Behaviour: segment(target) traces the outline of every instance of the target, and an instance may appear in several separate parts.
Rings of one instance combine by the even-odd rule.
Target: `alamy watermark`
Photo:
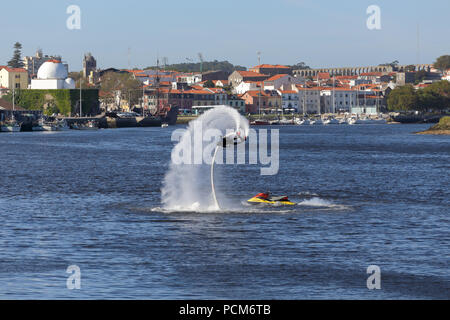
[[[67,7],[66,12],[66,13],[70,15],[67,19],[66,21],[66,25],[69,30],[80,30],[81,28],[81,10],[79,6],[77,5],[71,5]]]
[[[381,289],[381,270],[379,266],[375,265],[370,265],[367,269],[367,274],[371,274],[370,275],[367,280],[366,283],[368,289],[371,290],[377,289],[377,290]]]
[[[366,14],[370,15],[367,20],[366,24],[368,29],[371,30],[381,30],[381,10],[379,6],[377,5],[371,5],[366,9]]]
[[[66,273],[70,274],[70,275],[67,279],[66,283],[67,289],[72,290],[77,289],[75,290],[80,290],[81,288],[81,269],[76,265],[72,265],[67,268]]]
[[[204,130],[200,121],[193,123],[193,130],[179,129],[173,131],[171,141],[175,142],[186,141],[186,143],[179,143],[174,149],[172,153],[172,163],[179,165],[191,165],[212,164],[213,159],[216,148],[219,148],[215,163],[220,164],[224,164],[223,159],[223,150],[225,150],[225,164],[246,164],[247,159],[246,154],[247,149],[246,144],[241,142],[248,142],[248,164],[253,165],[259,164],[263,166],[260,170],[261,175],[276,175],[279,170],[279,129],[270,129],[270,155],[268,148],[268,129],[259,129],[259,132],[253,129],[249,129],[248,135],[244,137],[242,132],[231,130],[227,130],[224,136],[220,130],[212,128]],[[237,150],[237,154],[235,154],[235,146]]]

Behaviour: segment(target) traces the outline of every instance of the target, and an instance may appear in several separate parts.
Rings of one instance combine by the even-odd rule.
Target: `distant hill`
[[[203,62],[203,72],[212,71],[216,71],[220,70],[230,72],[237,70],[247,70],[247,68],[242,66],[234,65],[226,61],[219,61],[215,60],[213,61],[207,61]],[[198,63],[188,63],[170,64],[165,67],[166,70],[172,70],[182,72],[200,72],[201,65],[199,61]],[[151,69],[156,69],[156,66],[155,66],[145,68],[146,70]]]

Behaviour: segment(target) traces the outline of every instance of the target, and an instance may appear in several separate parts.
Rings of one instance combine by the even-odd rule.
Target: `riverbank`
[[[446,116],[442,118],[441,118],[438,124],[437,124],[433,126],[427,130],[421,132],[417,132],[417,134],[423,134],[442,135],[450,135],[450,116]]]

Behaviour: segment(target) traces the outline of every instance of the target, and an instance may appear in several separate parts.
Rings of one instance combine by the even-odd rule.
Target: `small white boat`
[[[57,122],[57,131],[66,131],[70,130],[70,128],[67,123],[66,120],[61,120]]]
[[[352,125],[356,124],[357,120],[358,119],[351,117],[353,118],[348,118],[347,120],[347,124]]]
[[[333,125],[339,125],[340,123],[340,121],[334,118],[328,119],[328,122],[329,120],[328,124]]]
[[[301,119],[303,120],[298,119],[296,122],[297,125],[310,125],[310,121],[307,119]]]
[[[57,126],[55,124],[51,123],[47,123],[42,126],[42,127],[44,130],[45,131],[57,131]]]
[[[313,121],[313,123],[310,124],[317,125],[322,125],[325,123],[320,119],[316,119],[317,120]]]
[[[97,122],[90,120],[92,121],[89,121],[85,124],[78,127],[79,130],[97,130],[99,129],[96,123]]]
[[[20,132],[22,126],[15,121],[10,121],[12,122],[5,123],[0,126],[0,131],[3,132]]]
[[[294,124],[293,120],[289,120],[285,118],[281,118],[283,119],[279,120],[279,124],[282,125],[290,125]]]
[[[57,126],[55,123],[49,122],[45,122],[43,118],[39,119],[38,123],[32,127],[32,131],[55,131],[57,130]]]
[[[164,124],[161,124],[161,128],[166,128],[170,126],[166,123],[162,123]]]
[[[371,120],[367,118],[359,118],[361,119],[357,119],[355,123],[356,124],[370,124]]]
[[[45,131],[45,130],[41,124],[39,123],[37,124],[32,126],[32,131],[34,132],[38,132]]]
[[[343,118],[345,119],[340,119],[339,122],[340,125],[344,124],[348,124],[347,119]]]

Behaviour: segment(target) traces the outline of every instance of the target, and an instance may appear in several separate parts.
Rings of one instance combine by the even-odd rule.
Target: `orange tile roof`
[[[322,79],[330,79],[330,74],[326,72],[320,72],[317,74],[317,78]]]
[[[8,72],[25,73],[28,71],[23,68],[11,68],[7,66],[0,66],[0,70],[4,69],[8,71]]]
[[[380,72],[369,72],[365,73],[362,73],[361,76],[382,76],[382,73]]]
[[[289,69],[289,67],[281,65],[262,64],[257,66],[256,66],[251,69],[264,68],[276,68]]]
[[[251,71],[237,71],[241,76],[246,77],[267,77],[267,75]]]
[[[288,74],[280,74],[273,76],[266,80],[267,81],[274,81],[278,79],[282,78],[286,76],[288,76]]]

